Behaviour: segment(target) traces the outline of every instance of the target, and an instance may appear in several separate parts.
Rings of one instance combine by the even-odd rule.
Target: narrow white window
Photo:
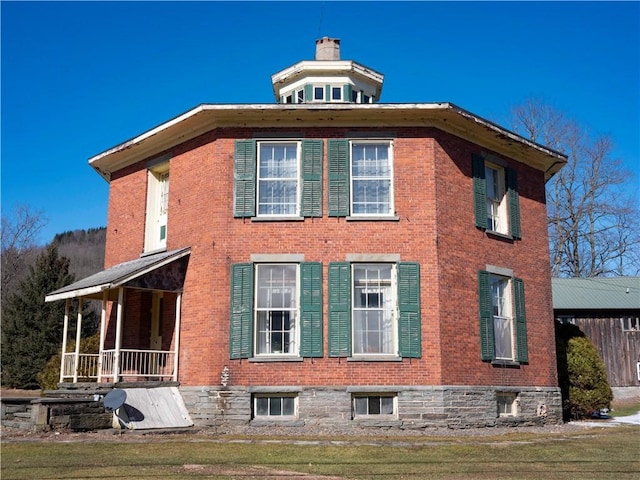
[[[505,172],[503,168],[488,164],[485,166],[486,188],[487,216],[487,228],[492,231],[504,234],[509,234],[509,228],[507,214],[507,204],[505,192]]]
[[[510,279],[508,277],[492,276],[491,280],[494,332],[495,355],[496,359],[514,360],[514,336],[512,291]]]
[[[292,264],[259,264],[256,269],[256,319],[255,332],[256,344],[256,355],[295,355],[299,354],[298,301],[298,265]]]
[[[150,251],[166,248],[167,236],[169,197],[169,164],[166,163],[148,170],[147,207],[146,218],[145,241],[145,251]]]
[[[396,339],[396,321],[395,266],[391,264],[353,264],[353,355],[385,354],[397,354]]]

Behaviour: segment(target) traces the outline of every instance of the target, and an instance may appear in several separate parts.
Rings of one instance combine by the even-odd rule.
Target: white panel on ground
[[[125,405],[118,410],[127,412],[123,417],[128,423],[128,427],[132,429],[145,429],[188,427],[194,425],[185,406],[181,395],[177,387],[159,387],[157,388],[130,388],[124,389],[126,393]]]

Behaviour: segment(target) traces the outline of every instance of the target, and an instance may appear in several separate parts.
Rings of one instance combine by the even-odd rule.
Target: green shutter
[[[251,217],[255,215],[256,165],[256,144],[254,140],[236,140],[234,152],[234,217]]]
[[[513,169],[507,169],[506,172],[508,193],[510,226],[510,233],[513,238],[521,238],[520,210],[519,205],[519,198],[517,178],[517,171]]]
[[[516,351],[516,361],[523,363],[528,363],[527,329],[526,322],[524,288],[524,281],[518,278],[514,278],[513,283],[515,311],[515,319]]]
[[[345,217],[349,215],[349,181],[349,142],[345,139],[328,139],[328,216]]]
[[[329,346],[329,356],[334,357],[346,357],[351,355],[351,275],[350,264],[346,262],[329,263],[328,280],[328,289],[329,299],[328,312],[329,332],[328,336]]]
[[[330,102],[332,100],[331,95],[331,86],[329,85],[325,85],[325,100],[326,102]]]
[[[343,101],[347,102],[352,103],[351,97],[352,95],[352,86],[349,84],[345,84],[343,87]]]
[[[323,158],[323,140],[302,140],[302,204],[301,213],[303,217],[322,217],[322,180]]]
[[[301,318],[301,338],[300,355],[304,357],[323,357],[322,314],[322,263],[306,262],[300,264],[301,276],[301,298],[300,302]]]
[[[230,337],[229,342],[231,359],[249,358],[252,353],[253,297],[253,264],[250,263],[232,264],[231,281],[231,294]]]
[[[488,361],[493,360],[495,356],[494,333],[493,323],[492,304],[491,277],[489,272],[483,271],[478,271],[479,295],[480,336],[481,348],[481,357],[483,361]]]
[[[487,220],[486,190],[485,169],[484,158],[474,154],[472,157],[472,165],[473,187],[474,203],[475,223],[477,227],[486,229],[488,225]]]
[[[307,104],[313,101],[313,85],[307,83],[304,87],[304,96],[305,96],[304,100]]]
[[[399,349],[401,357],[419,358],[421,355],[421,332],[420,309],[420,275],[418,263],[403,263],[398,263],[398,296],[399,318],[398,326],[399,332]]]

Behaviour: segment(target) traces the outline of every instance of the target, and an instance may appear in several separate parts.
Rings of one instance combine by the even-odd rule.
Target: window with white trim
[[[393,394],[354,394],[352,398],[353,404],[353,419],[374,416],[382,416],[395,417],[397,410],[397,396]]]
[[[392,141],[353,141],[350,143],[351,215],[355,216],[362,215],[390,215],[394,213],[393,198],[393,168]]]
[[[352,316],[353,340],[353,355],[372,354],[397,354],[397,348],[396,331],[397,333],[395,264],[362,264],[354,263],[352,267],[353,289]]]
[[[517,415],[517,394],[514,392],[496,392],[497,414],[498,417],[512,417]]]
[[[145,251],[151,251],[166,248],[167,235],[169,190],[169,162],[163,162],[148,169],[147,196],[147,202],[145,236]]]
[[[287,140],[265,140],[247,139],[235,141],[234,154],[234,216],[255,218],[260,221],[281,220],[287,217],[293,219],[308,217],[322,217],[322,194],[323,141],[319,139]]]
[[[300,192],[300,179],[300,142],[258,142],[257,197],[258,197],[257,210],[258,216],[280,215],[299,216]]]
[[[503,168],[486,162],[485,167],[486,191],[487,225],[487,229],[493,231],[504,234],[508,234],[509,230],[508,226],[506,193],[505,188],[505,174]]]
[[[512,360],[514,358],[513,311],[513,305],[511,291],[510,278],[492,275],[491,280],[494,338],[495,358]]]
[[[293,394],[254,394],[253,399],[253,408],[254,418],[269,418],[273,419],[280,418],[297,418],[297,395]]]
[[[487,361],[528,363],[527,331],[525,307],[524,284],[522,279],[498,274],[487,271],[478,271],[479,288],[480,337],[481,359]]]
[[[324,101],[325,99],[325,87],[323,86],[314,86],[313,89],[313,101]]]
[[[255,351],[257,355],[277,355],[281,354],[298,355],[299,336],[298,287],[298,264],[257,264],[256,268],[255,325]]]
[[[412,262],[392,262],[384,263],[348,262],[330,262],[328,272],[328,292],[329,296],[328,329],[329,357],[347,357],[355,361],[392,360],[403,358],[421,358],[420,273],[419,264]]]
[[[231,265],[231,300],[229,346],[231,359],[248,358],[270,360],[323,356],[322,283],[322,264],[317,262],[303,262],[297,263],[240,263]]]
[[[342,86],[332,86],[331,89],[331,100],[334,101],[342,101],[342,96],[343,90]]]
[[[501,165],[501,159],[496,158],[491,162],[479,155],[472,155],[473,197],[475,222],[476,226],[487,231],[514,238],[521,238],[521,229],[517,171]]]

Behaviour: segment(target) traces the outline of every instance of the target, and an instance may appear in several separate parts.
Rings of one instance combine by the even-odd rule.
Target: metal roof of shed
[[[623,310],[640,309],[640,277],[623,277],[603,278],[598,277],[594,278],[552,278],[553,308],[557,310],[567,309],[576,310]]]

